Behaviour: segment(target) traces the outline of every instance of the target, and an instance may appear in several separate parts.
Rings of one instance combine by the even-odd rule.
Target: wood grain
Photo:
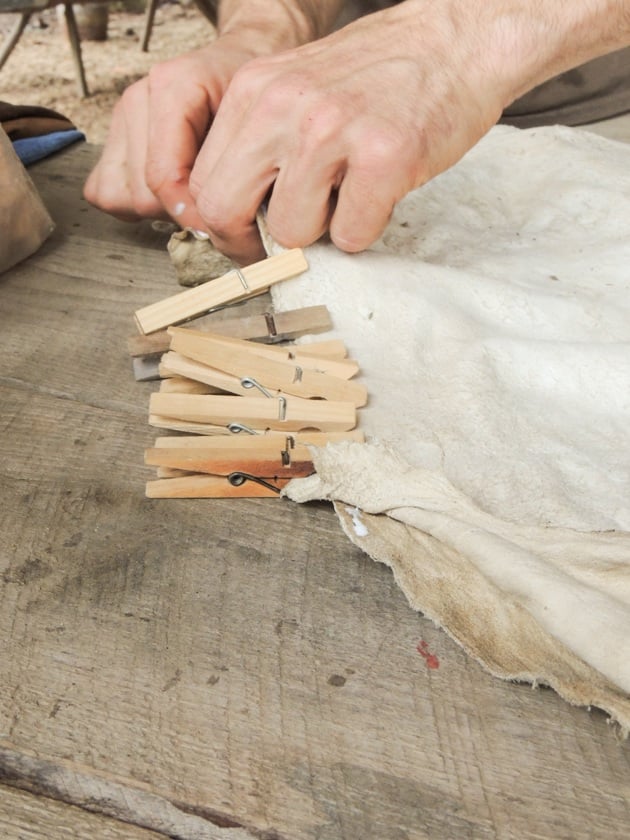
[[[19,790],[0,786],[0,836],[5,840],[67,840],[71,837],[75,840],[158,840],[164,840],[165,834],[145,830],[129,824],[88,812],[83,809]]]
[[[57,222],[57,232],[36,256],[0,278],[0,634],[0,782],[78,807],[66,836],[83,837],[87,808],[104,817],[130,820],[138,829],[190,840],[205,836],[231,839],[229,831],[275,840],[495,840],[620,840],[630,823],[630,744],[618,741],[601,713],[572,708],[550,691],[500,682],[481,670],[442,632],[408,607],[389,570],[375,563],[348,542],[328,504],[293,505],[285,500],[145,500],[143,486],[151,471],[141,462],[155,435],[146,422],[151,386],[133,381],[126,345],[135,310],[176,290],[162,235],[148,225],[126,226],[87,208],[79,191],[95,150],[79,146],[32,169],[32,173]],[[25,802],[2,797],[4,825],[19,825]],[[54,825],[57,805],[36,802]],[[108,838],[99,825],[92,836]]]

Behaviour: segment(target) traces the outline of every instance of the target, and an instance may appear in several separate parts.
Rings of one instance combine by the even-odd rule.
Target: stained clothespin
[[[227,336],[272,344],[289,341],[306,334],[313,335],[332,330],[332,322],[327,306],[318,305],[274,313],[269,311],[256,315],[219,319],[215,318],[195,319],[195,328]],[[164,353],[169,349],[170,337],[165,329],[146,335],[137,334],[128,339],[129,354],[133,357],[153,356]]]
[[[275,396],[279,393],[305,398],[314,398],[352,403],[359,408],[367,402],[367,389],[365,385],[348,380],[358,371],[358,365],[351,360],[322,359],[300,352],[301,348],[289,351],[188,329],[172,327],[168,330],[171,337],[171,349],[181,355],[176,359],[171,358],[171,365],[185,357],[206,366],[206,377],[200,380],[234,393],[243,394],[245,388],[257,387],[264,396]],[[180,367],[175,372],[180,375],[191,376]],[[217,375],[213,377],[212,371],[218,371]],[[169,363],[168,357],[165,361],[166,368]],[[203,372],[198,368],[198,376]]]
[[[222,276],[140,309],[135,312],[135,319],[140,332],[146,334],[155,332],[168,326],[189,320],[218,307],[237,302],[262,293],[275,284],[304,272],[309,267],[301,249],[292,249],[240,269],[234,269]]]
[[[259,477],[254,477],[242,471],[236,471],[225,477],[196,474],[153,480],[146,483],[146,496],[152,498],[245,498],[276,497],[291,479],[280,477],[270,480]]]
[[[150,498],[201,497],[207,498],[272,496],[278,494],[290,479],[310,475],[314,469],[309,445],[320,445],[342,439],[363,440],[361,433],[324,434],[311,432],[291,435],[274,433],[246,437],[214,438],[186,438],[172,437],[158,438],[156,446],[145,451],[145,463],[158,467],[158,479],[147,482],[146,493]]]

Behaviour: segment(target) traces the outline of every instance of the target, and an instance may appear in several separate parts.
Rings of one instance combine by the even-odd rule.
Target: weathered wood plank
[[[164,840],[165,835],[138,828],[128,823],[124,823],[68,805],[18,790],[0,786],[0,836],[5,840],[96,840]]]
[[[128,838],[132,840],[156,840],[166,837],[176,840],[257,840],[256,836],[205,809],[204,813],[193,813],[153,794],[145,788],[121,784],[105,774],[86,773],[63,762],[57,764],[0,748],[0,781],[6,781],[7,786],[0,784],[0,829],[4,820],[11,831],[26,823],[36,836],[51,840],[47,830],[66,829],[64,837],[89,836],[83,832],[98,831],[97,838]],[[41,822],[32,824],[35,813]]]
[[[127,227],[88,209],[80,197],[80,184],[94,149],[69,151],[32,171],[59,225],[51,241],[32,259],[0,278],[0,658],[0,767],[17,769],[11,783],[30,784],[26,758],[44,768],[37,790],[82,805],[79,778],[143,793],[186,813],[228,820],[256,836],[289,840],[415,840],[422,838],[543,838],[618,840],[630,824],[630,744],[617,742],[603,715],[570,707],[549,691],[502,683],[487,675],[444,634],[408,608],[388,569],[373,563],[346,540],[329,505],[297,506],[282,500],[145,500],[143,451],[155,438],[147,423],[149,385],[134,382],[125,348],[134,309],[168,294],[175,286],[164,251],[149,226]],[[150,809],[140,795],[131,805],[137,825],[162,831],[145,818]],[[417,647],[423,639],[440,666],[430,669]],[[100,813],[118,815],[105,794],[97,802]],[[195,838],[183,816],[174,836]]]

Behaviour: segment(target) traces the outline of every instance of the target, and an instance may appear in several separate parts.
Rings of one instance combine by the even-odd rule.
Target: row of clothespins
[[[136,379],[161,378],[160,390],[150,396],[149,421],[152,426],[181,433],[158,438],[145,455],[145,463],[157,468],[157,478],[146,483],[149,498],[236,497],[276,496],[290,479],[311,474],[314,470],[309,447],[342,440],[364,440],[357,426],[357,410],[367,402],[366,386],[353,380],[359,369],[340,340],[297,345],[280,344],[287,339],[331,329],[330,317],[325,307],[310,307],[290,312],[228,319],[215,323],[212,332],[174,325],[242,300],[267,290],[272,285],[307,269],[303,253],[296,249],[228,274],[136,312],[136,321],[142,334],[129,340]]]

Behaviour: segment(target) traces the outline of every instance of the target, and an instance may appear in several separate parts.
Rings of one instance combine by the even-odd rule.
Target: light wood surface
[[[617,840],[628,836],[630,821],[630,743],[619,741],[602,713],[569,707],[551,691],[498,681],[466,657],[447,635],[409,608],[388,569],[373,562],[344,538],[332,509],[324,503],[300,506],[281,500],[149,500],[143,492],[152,470],[143,464],[143,452],[156,438],[148,423],[148,397],[157,384],[134,382],[127,350],[135,311],[177,291],[162,235],[146,224],[128,227],[91,209],[81,198],[81,185],[97,151],[79,145],[31,169],[58,229],[37,255],[0,278],[0,831],[5,838],[180,838],[184,840],[398,840],[487,838]]]
[[[0,786],[0,836],[5,840],[38,840],[43,837],[49,840],[95,840],[163,840],[164,835],[138,828],[131,824],[95,814],[83,809],[46,798],[34,796],[25,791]]]

